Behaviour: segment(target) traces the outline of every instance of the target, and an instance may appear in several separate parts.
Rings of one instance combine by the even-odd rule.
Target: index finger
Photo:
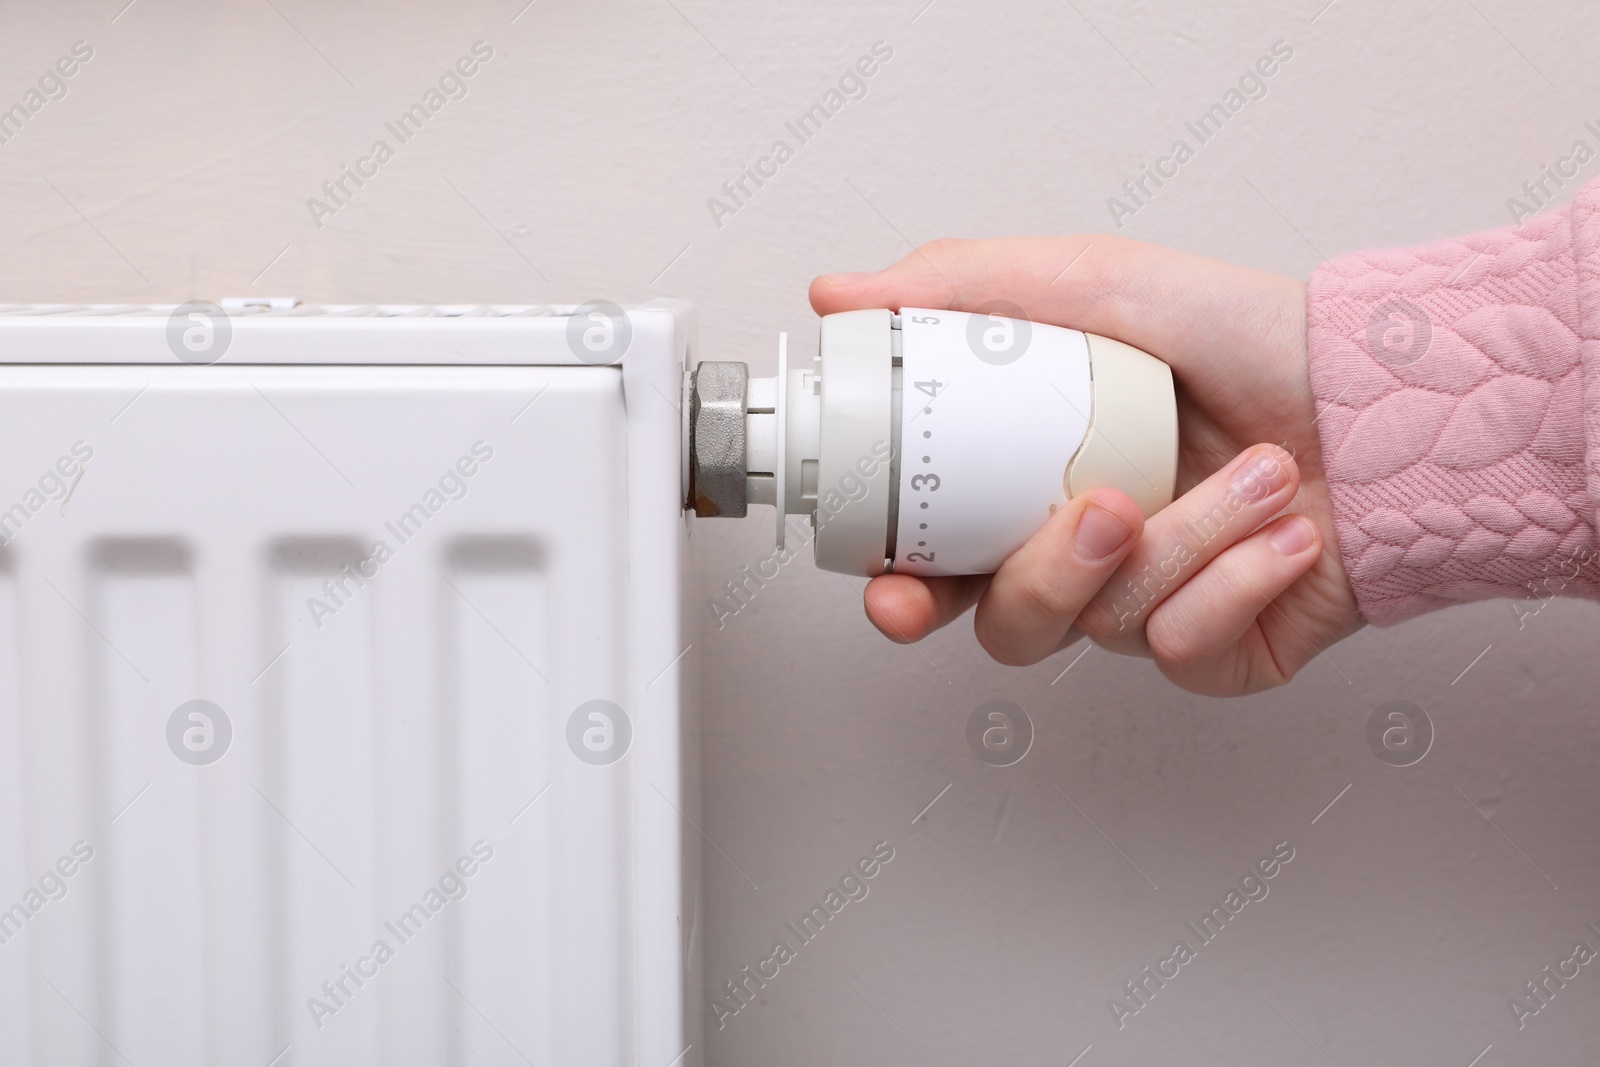
[[[1263,329],[1286,327],[1264,320],[1273,304],[1262,299],[1263,287],[1298,286],[1297,282],[1232,264],[1110,235],[935,240],[878,273],[826,275],[813,279],[808,295],[818,315],[868,308],[923,307],[973,312],[1000,298],[1019,306],[1029,319],[1111,337],[1160,356],[1181,372],[1184,364],[1212,355],[1233,362],[1260,346]],[[1207,324],[1200,338],[1195,333],[1197,317]]]

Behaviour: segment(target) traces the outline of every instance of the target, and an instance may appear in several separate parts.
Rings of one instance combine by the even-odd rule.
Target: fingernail
[[[1242,463],[1233,474],[1231,484],[1234,493],[1250,503],[1264,500],[1288,484],[1290,471],[1275,452],[1265,451],[1253,455]]]
[[[1270,536],[1271,544],[1285,557],[1297,556],[1311,546],[1315,538],[1315,530],[1310,520],[1302,517],[1296,517],[1283,522]]]
[[[1100,561],[1110,556],[1125,544],[1131,536],[1131,530],[1111,513],[1091,505],[1084,512],[1079,522],[1075,537],[1075,546],[1079,555],[1088,561]]]
[[[852,285],[873,277],[872,272],[847,272],[823,275],[819,280],[830,285]]]

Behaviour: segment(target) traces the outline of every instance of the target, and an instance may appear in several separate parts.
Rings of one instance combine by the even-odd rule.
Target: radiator
[[[0,307],[0,909],[0,1064],[97,1065],[679,1065],[696,1063],[697,847],[690,632],[681,592],[684,541],[680,393],[693,323],[681,304],[610,310],[521,307],[304,307],[290,300],[208,307]]]

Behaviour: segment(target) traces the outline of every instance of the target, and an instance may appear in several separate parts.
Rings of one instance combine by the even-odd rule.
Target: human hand
[[[1115,489],[1096,489],[1071,499],[992,576],[931,578],[887,574],[873,579],[864,593],[867,616],[890,639],[913,643],[976,605],[975,636],[994,660],[1011,665],[1032,664],[1087,637],[1110,651],[1151,657],[1170,680],[1199,694],[1238,695],[1282,685],[1323,649],[1364,625],[1333,539],[1333,516],[1319,449],[1307,362],[1304,283],[1127,239],[1096,236],[933,241],[878,274],[827,275],[812,281],[809,298],[819,315],[864,308],[932,307],[971,312],[1000,298],[1020,306],[1029,318],[1122,340],[1167,361],[1176,382],[1180,449],[1176,501],[1145,521],[1131,498]]]

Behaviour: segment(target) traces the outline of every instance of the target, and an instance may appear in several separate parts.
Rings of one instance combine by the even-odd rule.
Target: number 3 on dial
[[[939,476],[935,474],[917,474],[910,479],[910,487],[915,491],[921,491],[925,489],[930,492],[939,490],[941,484]]]

